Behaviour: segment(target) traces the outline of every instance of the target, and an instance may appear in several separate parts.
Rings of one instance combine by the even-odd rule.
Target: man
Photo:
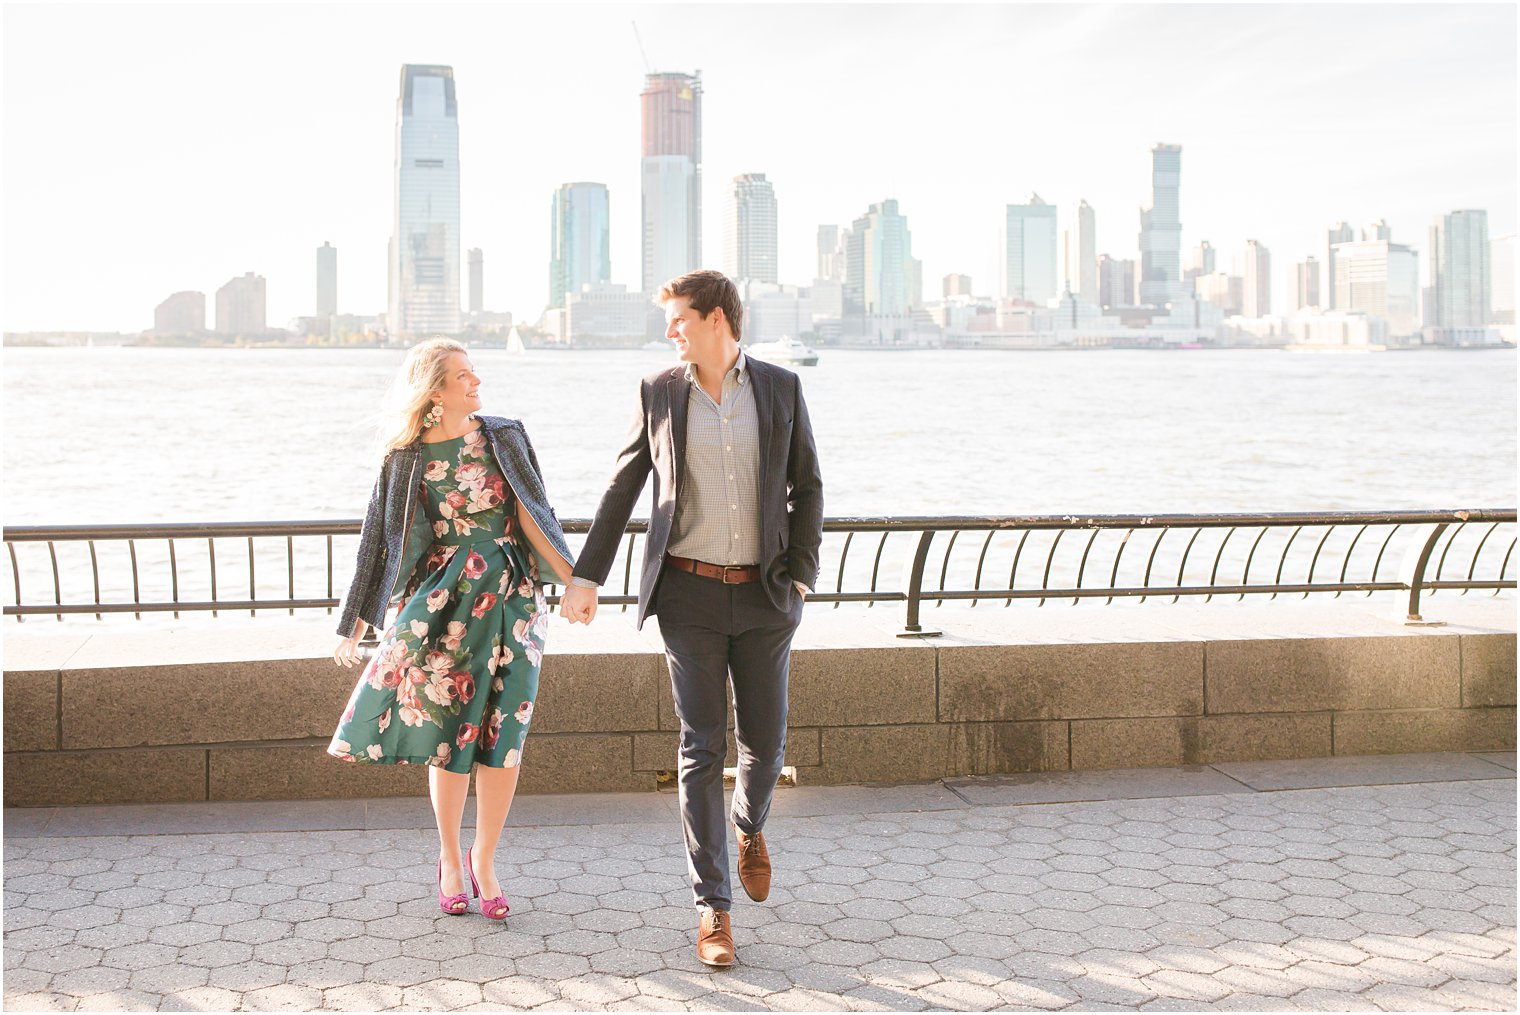
[[[823,519],[821,479],[808,414],[795,373],[745,356],[739,346],[743,310],[735,284],[719,272],[704,270],[674,278],[658,292],[679,359],[683,364],[642,379],[641,406],[595,517],[560,610],[572,622],[589,623],[638,494],[653,471],[652,507],[639,592],[638,625],[650,614],[659,615],[680,725],[679,800],[694,896],[699,911],[698,958],[711,967],[734,962],[722,776],[729,681],[733,688],[738,769],[733,805],[740,883],[755,902],[768,896],[771,868],[762,833],[785,750],[790,645],[807,595],[817,578]]]

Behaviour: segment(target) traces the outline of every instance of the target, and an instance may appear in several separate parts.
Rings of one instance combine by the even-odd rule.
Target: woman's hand
[[[363,657],[357,646],[363,637],[368,625],[363,619],[356,621],[354,633],[348,638],[340,640],[333,654],[334,661],[339,665],[348,668],[361,661]]]

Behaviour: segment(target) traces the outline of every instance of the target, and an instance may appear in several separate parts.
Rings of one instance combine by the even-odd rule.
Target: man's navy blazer
[[[823,516],[822,482],[812,430],[797,374],[749,356],[747,364],[757,411],[760,457],[758,473],[763,585],[776,608],[787,611],[797,594],[793,580],[812,589],[818,578]],[[636,500],[648,476],[653,473],[650,520],[639,587],[638,622],[640,628],[651,610],[673,524],[685,445],[691,382],[683,364],[644,377],[640,386],[640,406],[573,573],[603,585],[613,563]]]

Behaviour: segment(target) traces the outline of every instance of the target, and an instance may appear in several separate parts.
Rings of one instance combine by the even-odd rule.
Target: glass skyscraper
[[[1182,295],[1180,253],[1181,248],[1180,197],[1180,162],[1182,149],[1180,145],[1158,144],[1152,148],[1152,171],[1153,195],[1151,208],[1141,210],[1139,302],[1145,305],[1162,306]]]
[[[452,67],[437,65],[402,65],[397,107],[392,238],[390,242],[388,325],[391,336],[403,340],[458,332],[461,327],[460,298],[460,202],[457,101]]]
[[[666,280],[701,267],[701,77],[677,73],[648,74],[641,97],[642,112],[641,175],[642,215],[642,285],[645,293],[653,293]]]
[[[1435,306],[1429,316],[1437,326],[1449,328],[1481,327],[1488,323],[1491,293],[1490,249],[1486,210],[1458,210],[1438,217],[1431,228],[1429,236],[1429,275]]]
[[[1043,305],[1058,295],[1057,242],[1057,208],[1033,193],[1026,205],[1007,205],[1003,236],[1003,295],[1011,299],[1027,301]]]
[[[551,251],[549,307],[565,307],[567,295],[580,292],[583,285],[589,283],[594,285],[610,282],[610,238],[609,193],[606,184],[578,182],[563,184],[554,194],[551,218]]]
[[[843,293],[845,313],[888,316],[908,314],[922,302],[921,265],[912,255],[910,233],[906,217],[900,214],[897,200],[889,199],[870,206],[866,214],[855,220],[848,235],[845,279]]]
[[[734,279],[774,283],[778,282],[777,203],[773,187],[763,174],[742,174],[734,178],[725,226],[724,272]]]

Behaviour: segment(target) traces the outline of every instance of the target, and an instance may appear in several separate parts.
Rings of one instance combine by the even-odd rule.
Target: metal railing
[[[934,634],[923,625],[923,605],[1021,602],[1145,600],[1259,596],[1406,593],[1409,622],[1422,622],[1422,598],[1443,591],[1462,593],[1513,589],[1516,510],[1508,509],[1434,511],[1062,516],[845,517],[826,520],[821,573],[810,605],[901,604],[903,636]],[[205,612],[334,609],[348,581],[360,522],[346,521],[11,527],[3,534],[13,574],[4,615],[17,617]],[[646,521],[629,523],[622,551],[600,601],[626,609],[635,602]],[[579,518],[562,523],[568,537],[585,536],[591,522]],[[558,604],[557,588],[550,586],[549,601]]]

